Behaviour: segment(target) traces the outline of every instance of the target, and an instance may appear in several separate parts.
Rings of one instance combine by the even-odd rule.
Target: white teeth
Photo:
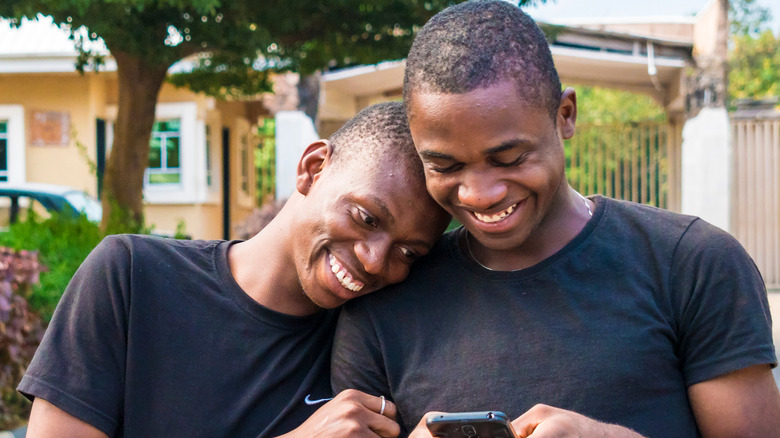
[[[475,217],[479,220],[486,223],[493,223],[498,222],[502,220],[513,212],[518,204],[514,204],[505,210],[499,213],[492,215],[485,215],[475,212],[474,213]]]
[[[364,286],[361,282],[357,281],[353,281],[352,275],[344,268],[339,264],[335,257],[331,254],[329,254],[329,262],[331,266],[331,270],[336,276],[342,286],[352,291],[356,292],[361,290]]]

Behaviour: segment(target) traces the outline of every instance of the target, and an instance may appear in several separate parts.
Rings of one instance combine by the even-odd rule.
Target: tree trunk
[[[147,167],[151,132],[155,118],[155,108],[159,91],[166,76],[168,66],[150,65],[141,58],[119,51],[111,51],[117,63],[118,79],[118,110],[114,132],[113,146],[107,164],[104,185],[102,229],[109,232],[138,232],[143,226],[143,184],[144,172]]]

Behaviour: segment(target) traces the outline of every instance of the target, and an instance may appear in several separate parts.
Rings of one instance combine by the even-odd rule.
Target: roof
[[[39,73],[62,72],[76,72],[75,63],[78,52],[73,41],[69,37],[69,32],[61,28],[54,23],[51,17],[39,15],[36,20],[22,19],[18,27],[13,27],[8,20],[0,19],[0,73]],[[110,55],[102,40],[90,41],[85,37],[85,48],[106,55]],[[105,65],[101,70],[117,70],[113,59],[107,59]],[[76,33],[86,37],[88,30],[82,27]]]
[[[27,182],[23,183],[14,183],[0,182],[0,190],[6,191],[23,192],[34,192],[47,193],[57,195],[62,195],[71,192],[78,192],[80,191],[70,186],[42,183]]]

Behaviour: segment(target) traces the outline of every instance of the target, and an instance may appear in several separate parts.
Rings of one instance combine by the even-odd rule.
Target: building
[[[74,69],[77,53],[71,40],[47,17],[26,21],[16,29],[0,21],[0,182],[39,182],[65,185],[80,189],[95,197],[99,197],[106,156],[110,153],[117,110],[117,82],[116,65],[104,45],[94,44],[91,48],[105,55],[105,65],[98,71],[87,71],[82,75]],[[195,238],[229,238],[236,224],[243,220],[257,204],[255,161],[254,152],[259,143],[258,124],[265,117],[274,117],[267,108],[278,110],[290,109],[291,105],[263,100],[223,101],[166,84],[160,90],[149,159],[144,182],[145,221],[159,232],[171,232],[183,221],[187,233]],[[283,138],[309,142],[315,134],[298,113],[282,113],[281,123],[291,133]],[[289,78],[279,78],[280,86]]]

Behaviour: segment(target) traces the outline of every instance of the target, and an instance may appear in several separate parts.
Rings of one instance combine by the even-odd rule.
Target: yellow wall
[[[180,221],[184,221],[184,232],[196,239],[222,239],[221,216],[221,206],[214,204],[208,205],[204,204],[194,205],[163,205],[157,204],[153,205],[147,204],[145,210],[147,224],[154,227],[155,232],[173,233]]]
[[[109,79],[109,74],[80,76],[76,74],[48,75],[39,74],[28,74],[24,75],[0,75],[0,94],[3,104],[18,104],[23,106],[25,111],[26,149],[26,180],[29,181],[68,185],[86,191],[95,197],[97,190],[96,176],[90,173],[89,160],[94,162],[96,155],[96,128],[95,119],[103,115],[105,96],[105,81]],[[33,111],[49,111],[68,112],[72,126],[71,139],[67,145],[59,146],[31,146],[30,141],[30,128]],[[82,144],[88,160],[77,147],[77,142]]]
[[[26,181],[67,185],[81,189],[92,195],[97,196],[97,177],[91,172],[88,160],[94,163],[96,158],[96,118],[111,119],[115,116],[117,97],[116,73],[89,73],[83,76],[76,73],[38,74],[0,74],[0,105],[18,104],[23,106],[25,113],[26,149]],[[210,98],[165,83],[158,98],[159,103],[195,102],[197,106],[197,119],[209,125],[211,150],[212,188],[200,204],[145,204],[145,215],[147,222],[158,230],[173,232],[180,220],[184,220],[186,232],[196,238],[213,239],[222,237],[222,130],[224,126],[231,130],[231,234],[237,223],[245,219],[254,208],[255,186],[254,171],[250,172],[250,193],[240,194],[240,138],[253,132],[256,121],[247,120],[248,107],[242,102],[216,102]],[[30,121],[32,112],[37,110],[67,112],[73,129],[70,142],[63,146],[31,146],[30,141]],[[256,146],[256,139],[249,137],[250,148]],[[84,153],[77,148],[77,143],[83,145]]]

